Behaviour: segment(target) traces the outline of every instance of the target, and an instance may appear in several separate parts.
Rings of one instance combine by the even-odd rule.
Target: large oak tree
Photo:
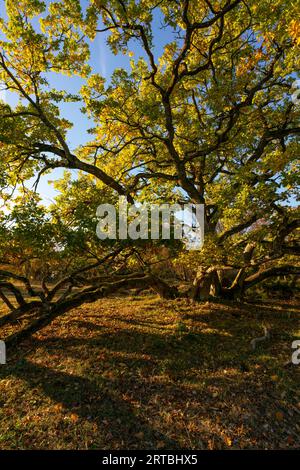
[[[66,273],[53,287],[43,280],[39,290],[33,289],[29,278],[20,271],[25,256],[44,258],[40,250],[26,247],[17,237],[17,223],[7,226],[4,215],[1,225],[2,265],[7,267],[0,270],[0,295],[12,312],[0,319],[1,325],[34,311],[34,319],[23,331],[33,331],[76,305],[93,300],[125,287],[151,287],[165,297],[177,297],[177,290],[155,275],[151,267],[151,253],[158,253],[148,245],[146,260],[139,245],[127,243],[97,243],[87,217],[99,202],[114,202],[119,194],[130,202],[191,202],[205,205],[205,244],[200,252],[189,252],[179,245],[173,246],[177,259],[196,275],[188,294],[196,300],[214,296],[240,299],[247,289],[268,278],[281,275],[299,274],[299,223],[298,198],[299,108],[294,86],[299,63],[298,54],[300,25],[296,18],[297,3],[284,0],[213,0],[104,0],[78,1],[5,0],[7,16],[0,21],[0,80],[3,87],[19,96],[19,104],[14,107],[0,101],[1,188],[3,197],[7,202],[10,189],[21,186],[34,175],[38,184],[41,176],[56,168],[78,171],[78,179],[75,183],[68,172],[58,184],[62,194],[59,204],[50,211],[49,220],[30,220],[45,227],[45,236],[50,237],[47,272],[55,267],[55,274]],[[108,83],[88,66],[90,42],[108,35],[107,47],[116,54],[121,52],[129,57],[127,69],[116,69]],[[67,132],[72,124],[60,116],[60,105],[72,101],[94,122],[91,140],[74,149],[67,143]],[[67,78],[65,90],[53,90],[47,81],[51,71],[66,76],[77,74],[85,81],[78,97],[69,93]],[[15,237],[20,243],[12,254],[6,237]],[[20,283],[25,287],[26,297],[19,287]]]

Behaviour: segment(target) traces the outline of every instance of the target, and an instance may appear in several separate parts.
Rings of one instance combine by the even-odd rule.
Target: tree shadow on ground
[[[260,329],[256,309],[246,307],[241,310],[241,321],[231,317],[236,308],[224,310],[216,307],[210,311],[194,312],[187,315],[183,308],[182,319],[188,318],[187,329],[174,329],[171,333],[168,324],[162,324],[160,317],[145,317],[138,313],[132,322],[130,318],[118,318],[114,315],[90,315],[76,311],[68,317],[59,319],[17,349],[6,371],[6,376],[13,376],[27,383],[31,389],[39,390],[43,401],[47,397],[56,403],[60,403],[69,413],[75,413],[85,422],[91,422],[96,425],[101,449],[155,449],[158,442],[163,443],[164,449],[207,448],[211,439],[222,448],[226,447],[226,432],[233,436],[238,432],[243,432],[243,445],[250,447],[255,440],[261,442],[268,439],[269,427],[275,430],[275,434],[271,436],[273,448],[292,433],[295,418],[287,407],[282,405],[281,393],[286,387],[286,378],[292,381],[293,371],[287,371],[287,376],[282,377],[282,386],[271,378],[275,373],[273,363],[277,353],[277,339],[272,339],[253,353],[249,347],[249,341]],[[272,311],[268,308],[268,316],[274,329],[288,335],[295,327],[293,319],[283,321],[276,315],[272,320]],[[275,417],[278,412],[284,415],[277,422]],[[65,442],[67,430],[60,437]],[[66,368],[69,372],[60,371],[61,367]],[[20,360],[21,355],[27,359]]]
[[[91,326],[89,330],[93,332],[93,337],[78,336],[71,336],[63,337],[55,336],[35,340],[31,347],[32,351],[41,348],[48,354],[57,355],[58,353],[66,357],[81,358],[79,356],[88,354],[90,359],[90,365],[93,365],[93,359],[99,351],[106,351],[109,363],[113,365],[123,361],[128,367],[145,365],[146,371],[151,360],[154,367],[160,369],[161,363],[165,367],[167,363],[178,373],[181,371],[185,373],[191,368],[201,368],[205,357],[210,357],[217,349],[222,355],[222,351],[228,350],[234,359],[235,354],[240,354],[232,351],[232,338],[226,336],[221,332],[216,331],[208,333],[194,332],[189,332],[185,334],[175,333],[171,336],[157,333],[147,333],[139,330],[127,329],[119,329],[113,332],[104,330],[99,334],[98,329]],[[101,367],[98,360],[97,364]]]
[[[76,414],[81,418],[94,422],[97,426],[104,448],[110,449],[115,448],[131,449],[138,448],[155,448],[157,441],[163,442],[166,449],[177,449],[181,447],[176,440],[170,438],[161,432],[152,428],[145,418],[140,418],[132,405],[121,399],[109,380],[99,376],[93,380],[82,376],[72,375],[22,359],[12,367],[7,367],[5,373],[3,367],[0,372],[0,378],[11,375],[26,382],[31,388],[36,389],[43,395],[60,404],[66,410]],[[137,433],[143,433],[143,442],[137,439]],[[101,428],[107,430],[102,432]]]

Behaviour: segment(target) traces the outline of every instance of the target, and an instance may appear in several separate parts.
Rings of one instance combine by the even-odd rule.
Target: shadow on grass
[[[252,439],[264,441],[269,431],[264,428],[267,419],[276,432],[272,439],[286,439],[293,425],[294,416],[287,415],[285,426],[283,420],[273,423],[275,411],[285,412],[280,397],[286,378],[282,376],[282,388],[280,370],[273,371],[276,354],[272,349],[277,347],[277,339],[271,339],[253,353],[248,342],[261,330],[261,323],[257,318],[257,306],[237,306],[240,311],[240,318],[236,319],[232,315],[236,310],[235,305],[223,309],[216,306],[210,311],[183,310],[181,317],[185,323],[185,328],[175,324],[173,330],[151,317],[144,318],[143,313],[134,318],[118,318],[114,315],[86,315],[78,311],[68,317],[60,319],[17,349],[14,354],[15,358],[7,368],[0,370],[0,375],[17,377],[56,403],[62,404],[66,410],[97,426],[101,448],[138,449],[156,448],[157,442],[164,442],[164,449],[200,448],[200,439],[207,443],[211,437],[223,445],[219,424],[215,419],[221,417],[223,431],[229,430],[234,437],[237,428],[242,429],[249,447]],[[283,319],[267,306],[266,315],[272,329],[280,335],[279,339],[289,342],[289,333],[295,329],[294,319]],[[58,370],[61,366],[75,371],[75,375]],[[92,322],[92,318],[97,321],[101,317],[108,319],[98,324]],[[67,428],[61,439],[65,442],[68,434]],[[271,378],[275,373],[280,376],[275,381]],[[18,360],[22,354],[28,359]],[[36,364],[45,360],[47,365]],[[67,338],[63,326],[67,325]],[[142,438],[137,438],[137,433],[142,433]]]
[[[104,329],[102,334],[97,334],[101,327],[94,328],[91,324],[90,329],[93,333],[93,337],[77,337],[73,336],[63,337],[56,336],[40,339],[35,339],[31,346],[31,352],[41,347],[47,354],[60,355],[77,359],[82,355],[88,354],[90,359],[89,363],[93,364],[93,356],[100,352],[106,352],[110,364],[114,365],[121,361],[129,366],[145,364],[146,369],[150,360],[156,368],[162,363],[177,364],[175,368],[178,373],[181,369],[184,373],[193,368],[202,368],[203,358],[212,356],[217,350],[220,355],[224,352],[231,353],[233,359],[241,352],[232,350],[232,338],[224,336],[222,332],[214,331],[209,333],[193,332],[180,333],[175,331],[171,334],[147,333],[143,331],[123,328],[113,332],[109,332]],[[87,329],[87,322],[84,322]]]
[[[174,440],[149,426],[146,420],[139,417],[135,408],[120,398],[109,380],[99,377],[94,380],[80,376],[72,375],[33,363],[24,358],[12,367],[0,370],[0,378],[12,375],[26,382],[32,388],[38,390],[55,402],[63,406],[65,410],[76,414],[80,417],[95,423],[101,435],[101,441],[106,448],[132,449],[137,448],[155,448],[157,441],[163,442],[166,449],[177,449],[181,446]],[[136,433],[143,433],[143,442],[137,441]],[[106,432],[101,431],[102,427]]]

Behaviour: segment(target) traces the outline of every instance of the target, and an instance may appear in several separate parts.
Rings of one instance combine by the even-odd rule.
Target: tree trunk
[[[213,267],[207,270],[200,268],[195,278],[193,283],[192,294],[192,299],[196,301],[203,301],[208,300],[212,297],[219,297],[221,293],[221,287],[219,277],[216,269]]]

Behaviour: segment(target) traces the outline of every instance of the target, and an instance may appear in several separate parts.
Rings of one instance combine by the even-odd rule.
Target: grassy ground
[[[145,296],[107,299],[73,310],[36,334],[9,355],[8,364],[0,367],[0,449],[196,449],[273,449],[300,448],[300,392],[299,388],[300,366],[284,366],[291,358],[293,340],[300,338],[299,323],[299,309],[293,304],[272,303],[255,305],[189,304],[184,300],[166,303],[151,295]],[[263,335],[263,323],[271,328],[271,339],[260,344],[253,353],[250,346],[251,338]]]

